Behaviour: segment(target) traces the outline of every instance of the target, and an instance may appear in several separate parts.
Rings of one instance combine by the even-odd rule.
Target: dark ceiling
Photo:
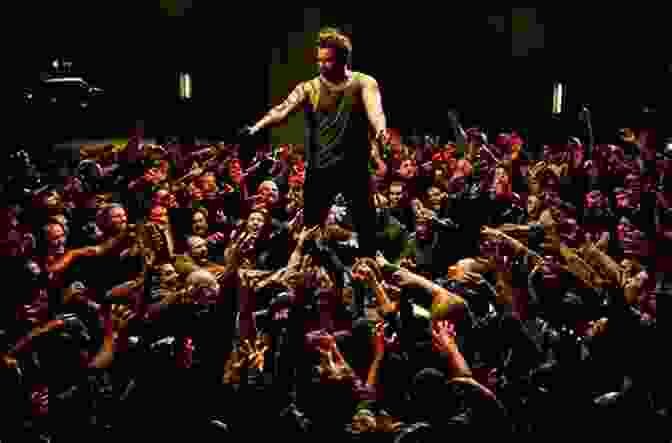
[[[377,76],[390,92],[385,96],[398,120],[411,118],[425,102],[435,101],[416,117],[438,113],[448,105],[497,115],[521,113],[523,108],[543,109],[550,96],[548,84],[553,78],[566,80],[575,96],[608,109],[614,103],[648,103],[667,100],[670,75],[666,68],[672,61],[662,25],[663,11],[637,11],[621,8],[594,11],[562,7],[491,9],[463,6],[443,5],[432,10],[406,8],[358,11],[329,8],[320,8],[321,25],[346,25],[353,30],[355,66]],[[52,22],[23,33],[27,40],[13,49],[15,72],[24,84],[33,80],[55,54],[71,57],[88,78],[127,103],[142,108],[144,102],[164,103],[167,91],[176,90],[176,73],[183,68],[197,73],[213,87],[220,84],[223,91],[212,94],[212,102],[240,103],[232,94],[263,82],[272,47],[287,47],[287,33],[305,30],[303,8],[264,10],[256,6],[231,8],[222,2],[159,1],[159,5],[134,6],[130,9],[97,5],[89,9],[40,6],[40,14]],[[246,114],[266,104],[257,86],[257,95]],[[218,111],[229,112],[224,103]]]

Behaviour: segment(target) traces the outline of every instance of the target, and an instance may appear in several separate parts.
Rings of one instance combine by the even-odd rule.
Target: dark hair
[[[350,67],[352,63],[352,44],[350,38],[341,31],[340,29],[332,27],[325,27],[319,31],[317,43],[319,48],[330,48],[336,50],[337,61],[342,64],[345,64]]]

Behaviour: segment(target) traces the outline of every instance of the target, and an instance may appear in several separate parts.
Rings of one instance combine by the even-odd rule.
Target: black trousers
[[[359,248],[362,255],[372,257],[375,253],[375,231],[376,213],[370,193],[369,176],[366,164],[353,164],[353,162],[345,162],[341,165],[324,169],[308,169],[306,176],[306,182],[304,188],[304,224],[309,227],[321,224],[325,221],[333,204],[335,196],[341,193],[349,203],[355,231],[358,235]]]

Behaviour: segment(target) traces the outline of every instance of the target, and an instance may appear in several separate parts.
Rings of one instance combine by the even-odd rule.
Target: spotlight
[[[192,98],[192,82],[191,77],[189,73],[180,73],[179,80],[179,95],[182,100],[187,100]]]
[[[566,95],[566,89],[564,84],[559,82],[555,82],[553,89],[553,114],[558,115],[562,113],[565,95]]]

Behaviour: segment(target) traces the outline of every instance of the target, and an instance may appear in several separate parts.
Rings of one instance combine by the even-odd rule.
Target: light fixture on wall
[[[183,100],[188,100],[192,98],[192,80],[190,74],[182,72],[179,76],[179,97]]]
[[[553,111],[552,111],[554,115],[558,115],[562,113],[566,94],[566,88],[564,84],[560,82],[555,82],[553,86]]]

